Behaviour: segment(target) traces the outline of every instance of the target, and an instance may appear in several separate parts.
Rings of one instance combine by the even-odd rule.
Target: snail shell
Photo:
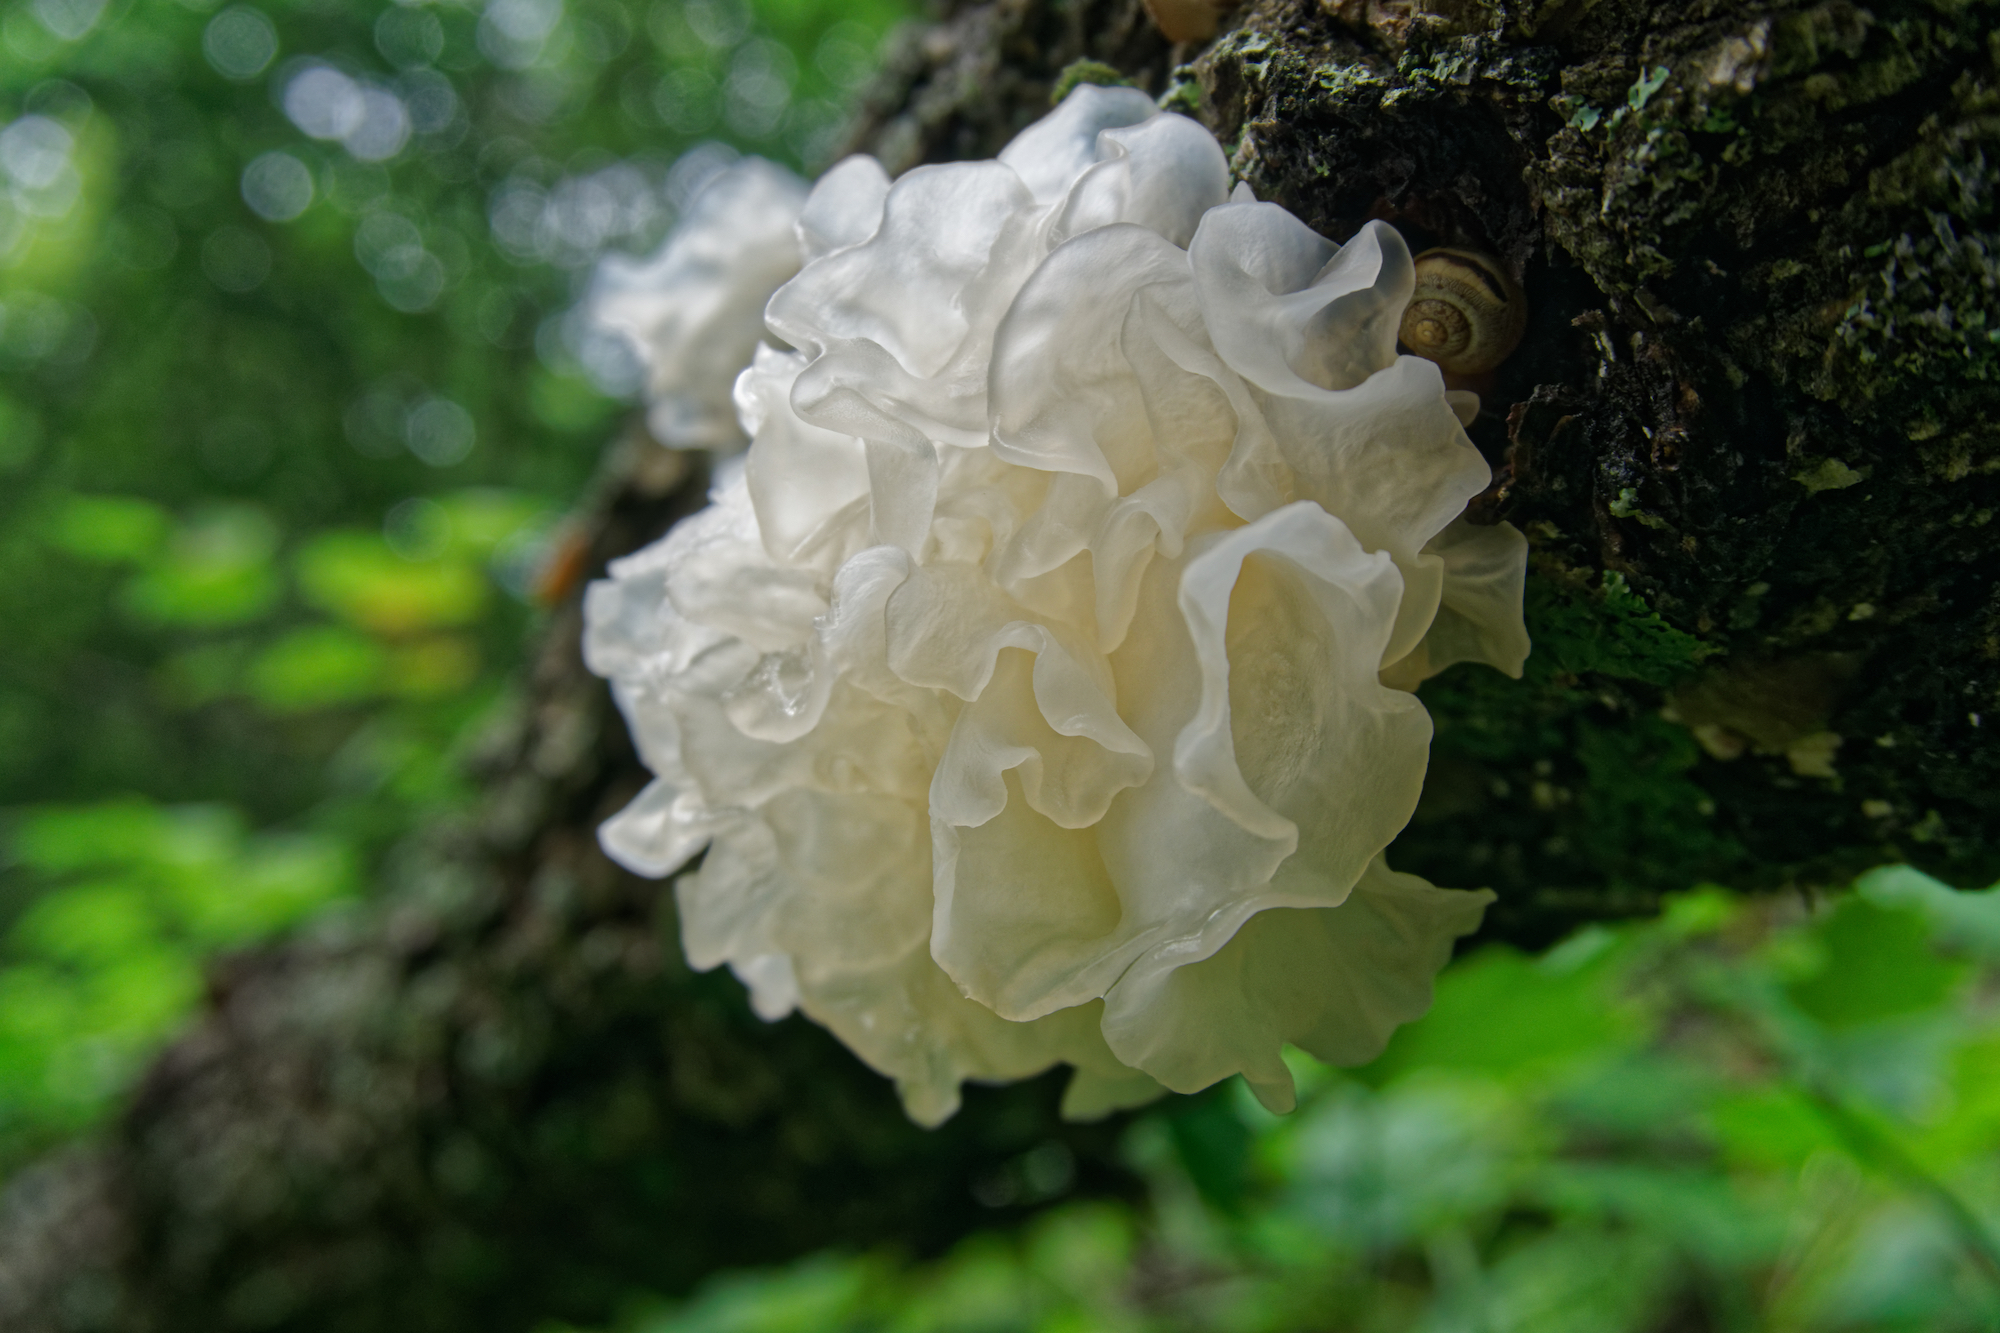
[[[1143,0],[1156,25],[1170,42],[1181,43],[1204,41],[1215,34],[1222,12],[1235,7],[1238,0]]]
[[[1526,299],[1522,289],[1496,258],[1476,252],[1438,247],[1416,256],[1414,292],[1401,320],[1399,337],[1411,353],[1437,363],[1443,370],[1460,375],[1480,374],[1496,368],[1518,345],[1526,326]]]

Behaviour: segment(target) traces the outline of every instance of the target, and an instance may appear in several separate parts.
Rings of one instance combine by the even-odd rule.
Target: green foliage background
[[[1952,1333],[1993,1328],[2000,1311],[2000,890],[1961,894],[1909,868],[1893,868],[1816,911],[1707,888],[1676,896],[1656,921],[1583,931],[1538,958],[1495,944],[1459,960],[1442,976],[1433,1012],[1399,1032],[1382,1058],[1360,1071],[1334,1071],[1294,1052],[1302,1106],[1291,1117],[1271,1117],[1239,1083],[1172,1106],[1132,1126],[1124,1151],[1150,1185],[1145,1205],[1059,1204],[1019,1234],[976,1236],[939,1261],[912,1264],[893,1254],[823,1255],[778,1272],[725,1275],[680,1304],[635,1307],[615,1333],[1255,1333],[1416,1330],[1426,1333],[1781,1333],[1829,1329]],[[1061,1192],[1068,1164],[1051,1145],[1031,1151],[981,1186],[999,1203]]]
[[[0,849],[0,1168],[96,1117],[199,993],[201,960],[355,894],[394,839],[466,798],[455,754],[504,695],[533,619],[535,574],[626,406],[586,372],[569,312],[599,254],[654,246],[705,170],[741,150],[809,169],[836,146],[846,101],[867,77],[903,0],[700,0],[444,3],[32,0],[0,16]]]
[[[396,839],[466,800],[457,757],[508,691],[563,512],[624,417],[617,372],[565,317],[598,255],[653,246],[702,174],[733,150],[818,167],[904,0],[491,0],[490,4],[172,0],[23,0],[0,19],[0,1172],[97,1120],[199,997],[205,958],[352,904]],[[982,1184],[982,1202],[1056,1204],[1025,1233],[979,1237],[938,1262],[828,1254],[781,1272],[726,1276],[681,1305],[635,1304],[618,1333],[867,1329],[1975,1329],[2000,1314],[2000,902],[1890,869],[1818,907],[1696,890],[1649,924],[1585,930],[1538,959],[1491,946],[1446,972],[1436,1009],[1367,1070],[1337,1075],[1301,1058],[1302,1111],[1275,1121],[1238,1087],[1175,1102],[1134,1125],[1127,1152],[1151,1188],[1144,1205],[1064,1204],[1071,1164],[1049,1144]],[[1441,765],[1552,756],[1537,806],[1577,802],[1563,828],[1593,867],[1650,893],[1686,888],[1684,869],[1740,857],[1709,824],[1687,731],[1648,713],[1594,726],[1592,680],[1671,686],[1701,653],[1611,575],[1592,587],[1537,580],[1528,610],[1539,648],[1524,686],[1461,671],[1428,687]]]

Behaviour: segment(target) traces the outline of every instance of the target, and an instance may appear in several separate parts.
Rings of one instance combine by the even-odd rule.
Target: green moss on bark
[[[1471,431],[1500,474],[1477,514],[1522,525],[1537,551],[1529,615],[1540,649],[1521,685],[1449,676],[1424,689],[1440,726],[1427,809],[1394,854],[1444,881],[1502,887],[1501,929],[1523,902],[1565,900],[1583,915],[1703,876],[1760,884],[1833,878],[1869,861],[1908,856],[1970,884],[2000,874],[2000,752],[1980,711],[2000,712],[2000,558],[1986,525],[2000,503],[1994,310],[1993,164],[2000,164],[1994,4],[1644,5],[1427,4],[1405,9],[1262,0],[1190,68],[1207,118],[1243,179],[1339,240],[1373,217],[1391,221],[1414,245],[1471,244],[1514,264],[1530,295],[1530,334],[1482,392],[1489,409]],[[1660,715],[1681,664],[1714,695],[1830,660],[1846,664],[1797,755],[1707,722],[1704,737]],[[1633,658],[1605,574],[1612,573],[1691,651],[1674,666]]]

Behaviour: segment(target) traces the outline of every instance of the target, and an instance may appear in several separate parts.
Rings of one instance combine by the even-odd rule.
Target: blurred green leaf
[[[1948,1175],[1959,1163],[1992,1156],[2000,1140],[2000,1023],[1975,1032],[1953,1052],[1950,1098],[1943,1108],[1933,1108],[1933,1118],[1921,1125],[1910,1143],[1911,1151],[1931,1169]]]
[[[1651,1141],[1662,1146],[1700,1134],[1702,1113],[1724,1086],[1715,1072],[1694,1061],[1649,1050],[1637,1051],[1614,1048],[1580,1064],[1568,1077],[1548,1085],[1555,1103],[1572,1123],[1629,1142]]]
[[[1656,1235],[1574,1227],[1547,1233],[1505,1255],[1490,1271],[1477,1295],[1479,1325],[1496,1333],[1643,1333],[1655,1327],[1665,1311],[1667,1288],[1673,1273],[1672,1248]]]
[[[276,526],[263,511],[246,505],[211,510],[188,521],[177,531],[164,555],[125,586],[123,601],[127,609],[143,619],[168,624],[202,627],[235,625],[259,618],[274,607],[283,589],[272,559],[279,539]]]
[[[210,951],[259,940],[356,891],[354,851],[339,839],[317,834],[247,834],[239,813],[216,805],[166,808],[132,800],[95,806],[42,808],[20,815],[6,838],[6,860],[47,880],[14,922],[0,947],[0,1166],[44,1136],[80,1125],[116,1098],[145,1056],[176,1027],[199,997],[202,961]]]
[[[157,935],[160,923],[143,884],[125,880],[104,883],[76,885],[35,902],[15,925],[9,942],[14,948],[52,961],[84,965],[112,963],[141,949]]]
[[[714,1283],[681,1312],[643,1325],[646,1333],[774,1333],[812,1333],[844,1327],[866,1293],[870,1275],[867,1265],[848,1260],[830,1258],[811,1261],[784,1272],[741,1276]]]
[[[1924,914],[1941,942],[1991,961],[2000,961],[2000,886],[1978,891],[1959,891],[1908,866],[1888,866],[1867,872],[1856,883],[1857,890],[1866,901],[1886,910],[1913,910]]]
[[[1668,895],[1661,905],[1661,923],[1667,934],[1679,939],[1689,939],[1718,932],[1740,917],[1742,908],[1741,902],[1723,888],[1715,885],[1705,885],[1688,892]]]
[[[1797,1170],[1818,1152],[1840,1148],[1840,1140],[1807,1094],[1800,1090],[1782,1086],[1756,1086],[1718,1098],[1708,1109],[1706,1118],[1729,1160],[1750,1168]]]
[[[360,887],[353,851],[337,839],[315,834],[265,834],[252,841],[239,861],[214,879],[180,884],[175,895],[177,914],[193,942],[200,948],[235,947],[260,939],[305,918],[314,911],[353,893]]]
[[[1130,1264],[1139,1252],[1140,1236],[1127,1210],[1106,1204],[1080,1204],[1041,1218],[1026,1237],[1024,1261],[1028,1268],[1053,1284],[1066,1298],[1088,1305],[1102,1306],[1111,1303],[1121,1293]]]
[[[1788,985],[1790,998],[1802,1011],[1829,1027],[1847,1027],[1919,1012],[1939,1005],[1968,975],[1965,965],[1944,960],[1931,949],[1928,923],[1916,912],[1900,908],[1886,909],[1859,895],[1843,898],[1812,932],[1821,948],[1815,974]]]
[[[275,713],[296,712],[354,703],[379,693],[388,661],[387,652],[369,636],[338,626],[317,626],[298,629],[272,643],[250,665],[248,676],[249,691],[258,702]]]
[[[544,426],[561,431],[595,430],[608,425],[615,410],[585,379],[577,375],[541,371],[531,380],[529,400],[536,419]]]
[[[46,537],[53,546],[81,559],[102,563],[136,563],[146,561],[162,546],[172,522],[162,506],[134,497],[72,495],[65,498],[46,522]]]
[[[1527,1193],[1564,1217],[1607,1229],[1651,1230],[1671,1235],[1688,1254],[1717,1267],[1757,1265],[1775,1258],[1786,1237],[1781,1220],[1750,1208],[1728,1180],[1703,1164],[1567,1161],[1546,1165],[1527,1187]]]
[[[57,873],[144,860],[156,854],[168,839],[168,816],[146,801],[130,799],[77,807],[56,807],[30,811],[20,816],[6,843],[12,858],[43,872]]]
[[[1487,946],[1440,977],[1431,1011],[1422,1019],[1398,1029],[1385,1053],[1366,1073],[1372,1082],[1425,1068],[1484,1073],[1504,1077],[1534,1074],[1560,1063],[1618,1045],[1639,1031],[1631,1013],[1615,1004],[1605,982],[1617,954],[1603,946],[1604,935],[1581,936],[1595,955],[1554,956],[1538,963],[1505,946]]]
[[[299,552],[296,565],[300,587],[310,603],[377,634],[400,635],[434,627],[464,624],[476,618],[485,607],[489,587],[477,569],[462,560],[445,558],[415,561],[399,556],[380,535],[357,532],[330,532],[317,537]]]
[[[547,521],[550,510],[547,503],[530,495],[493,488],[477,488],[439,496],[436,502],[447,526],[449,549],[455,553],[475,558],[489,558],[507,541],[523,531]]]
[[[1362,1250],[1379,1251],[1435,1233],[1440,1228],[1481,1218],[1503,1204],[1513,1183],[1532,1161],[1533,1137],[1529,1126],[1498,1085],[1430,1070],[1378,1092],[1356,1083],[1339,1085],[1295,1122],[1273,1130],[1272,1160],[1281,1165],[1283,1207],[1303,1218],[1319,1234]]]

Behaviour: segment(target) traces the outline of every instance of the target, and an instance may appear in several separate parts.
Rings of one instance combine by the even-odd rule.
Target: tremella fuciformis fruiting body
[[[629,868],[676,879],[684,946],[695,967],[730,964],[767,1018],[800,1008],[898,1083],[912,1117],[933,1124],[954,1111],[963,1080],[1004,1080],[1071,1063],[1066,1112],[1084,1117],[1241,1073],[1268,1106],[1291,1105],[1286,1042],[1338,1063],[1362,1062],[1428,1004],[1432,977],[1490,899],[1389,870],[1381,853],[1413,812],[1432,730],[1414,685],[1459,660],[1520,672],[1525,542],[1510,526],[1473,527],[1463,511],[1491,478],[1433,364],[1394,352],[1413,267],[1401,238],[1377,223],[1340,247],[1238,188],[1208,131],[1129,90],[1084,86],[991,161],[920,167],[892,182],[871,158],[849,158],[820,179],[796,220],[802,267],[768,302],[769,334],[734,385],[748,455],[718,483],[710,505],[589,589],[587,658],[613,685],[654,782],[602,831],[605,847]]]

